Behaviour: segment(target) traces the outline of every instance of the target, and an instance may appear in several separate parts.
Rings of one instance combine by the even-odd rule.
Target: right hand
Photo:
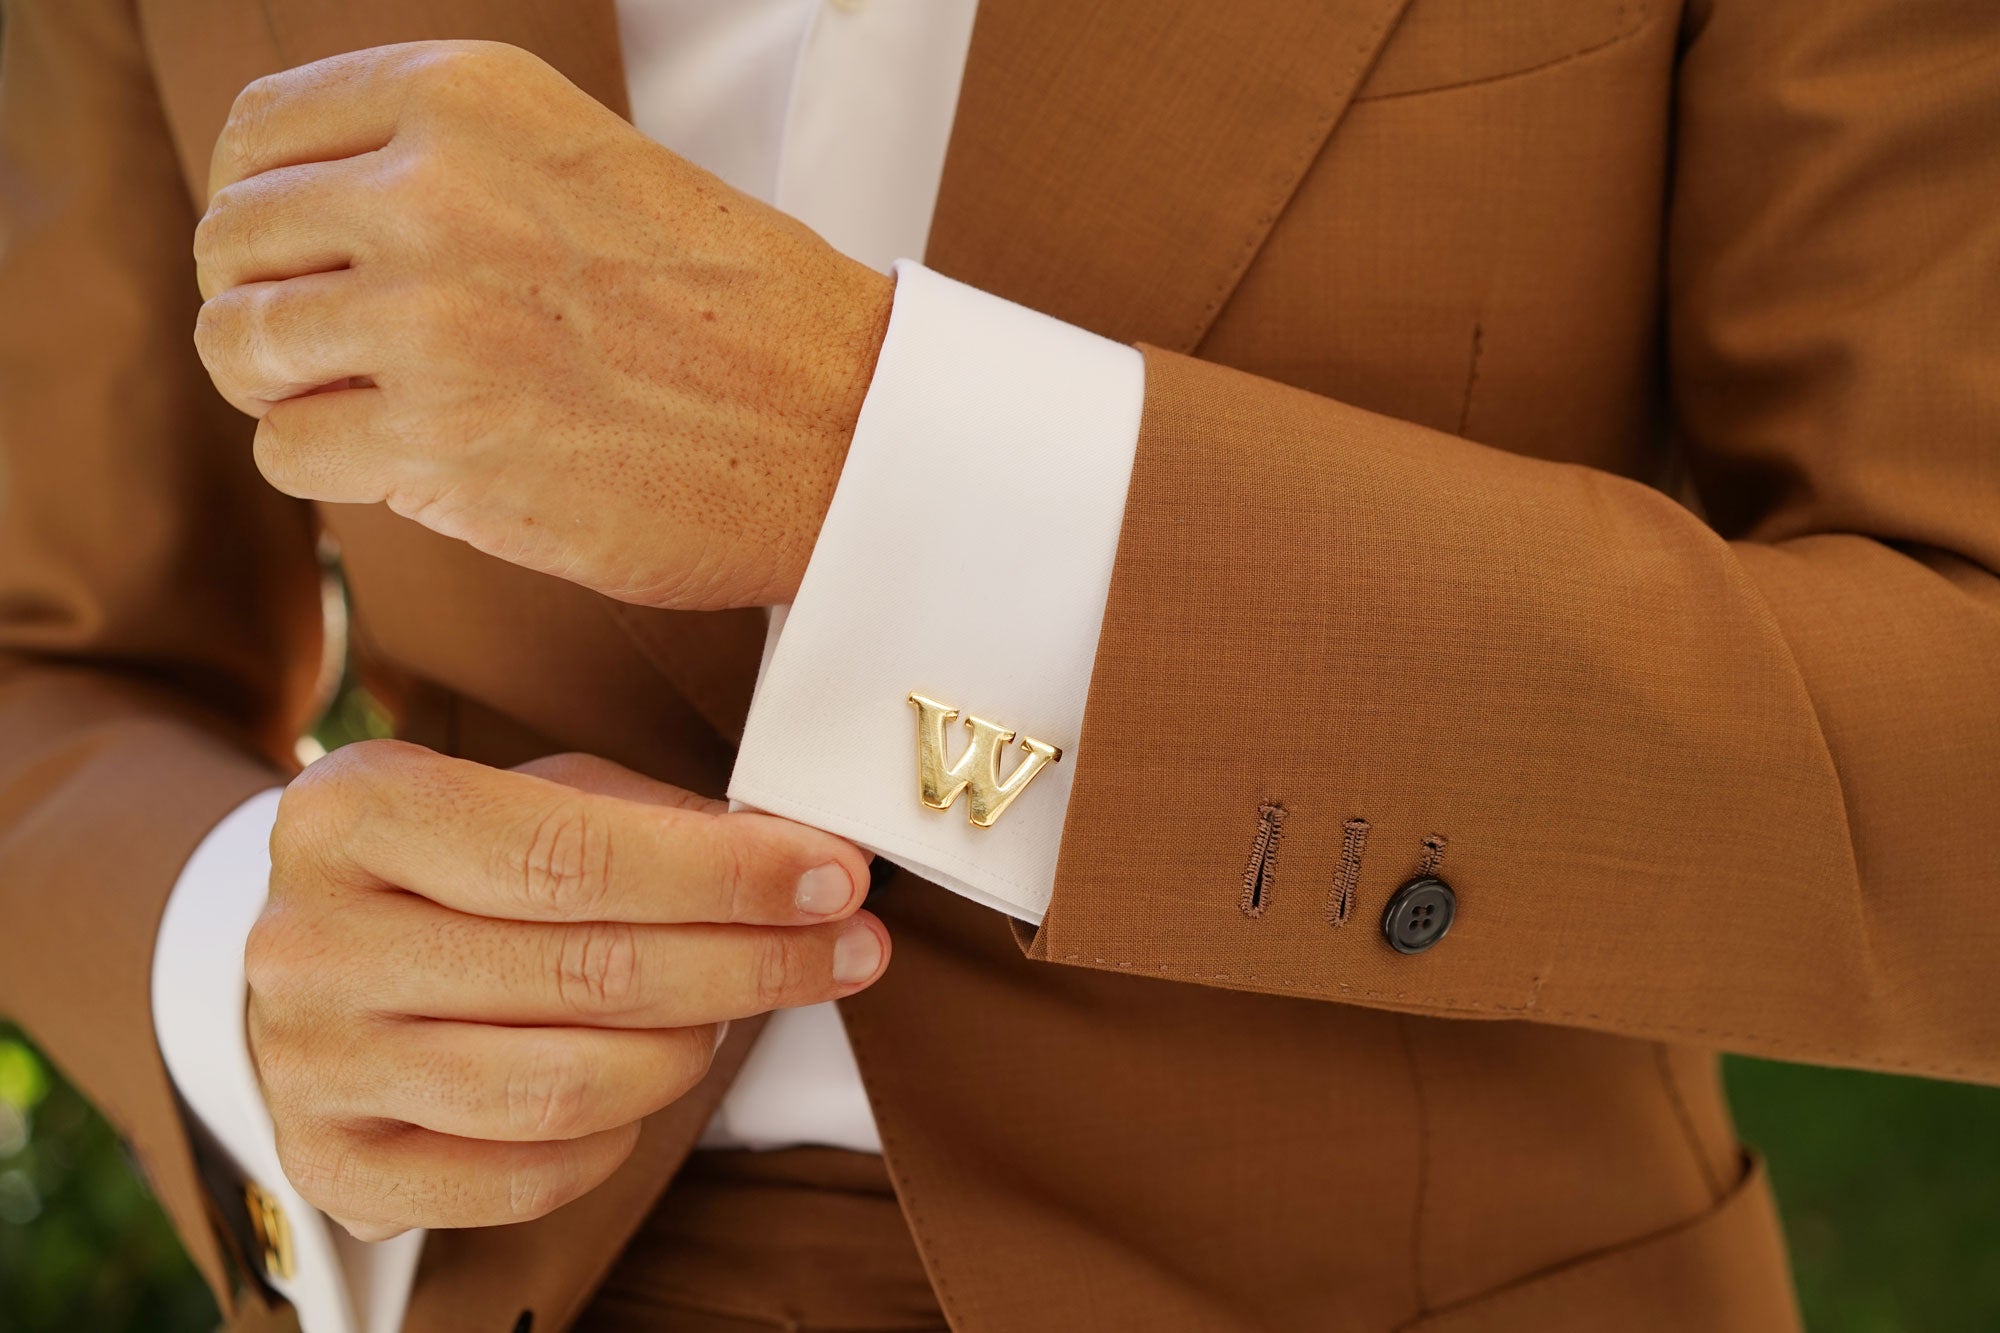
[[[286,1174],[303,1197],[363,1240],[381,1240],[412,1227],[467,1227],[519,1222],[546,1214],[603,1182],[634,1148],[641,1118],[676,1100],[702,1079],[728,1019],[853,995],[881,975],[890,947],[882,922],[858,908],[868,888],[867,854],[840,838],[777,817],[739,812],[590,756],[559,756],[507,772],[390,741],[350,744],[308,768],[284,792],[273,834],[270,899],[248,942],[249,1036]]]

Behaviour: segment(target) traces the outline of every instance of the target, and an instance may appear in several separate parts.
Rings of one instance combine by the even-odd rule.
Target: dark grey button
[[[1455,894],[1448,884],[1434,877],[1421,877],[1405,884],[1388,901],[1382,919],[1383,934],[1392,948],[1403,954],[1419,954],[1438,943],[1448,932],[1455,915]]]

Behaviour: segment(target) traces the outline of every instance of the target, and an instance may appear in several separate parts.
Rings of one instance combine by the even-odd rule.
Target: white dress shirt
[[[846,254],[898,276],[890,327],[837,490],[795,605],[775,610],[730,797],[841,834],[972,899],[1037,922],[1050,895],[1087,689],[1136,440],[1144,374],[1137,352],[953,282],[903,258],[924,251],[971,32],[975,0],[617,0],[633,119],[641,131],[748,193],[800,218]],[[153,980],[154,1022],[167,1068],[195,1117],[288,1215],[296,1271],[273,1284],[296,1306],[304,1333],[391,1333],[400,1326],[424,1235],[364,1246],[307,1206],[285,1182],[243,1031],[243,944],[265,898],[276,791],[248,800],[213,829],[184,869],[161,920]],[[778,1147],[808,1142],[878,1152],[880,1141],[835,1005],[776,1012],[704,1134],[703,1146]],[[990,830],[918,802],[913,689],[1051,743],[1063,751]]]

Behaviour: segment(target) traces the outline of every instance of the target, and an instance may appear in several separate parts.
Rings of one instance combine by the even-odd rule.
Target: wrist
[[[787,604],[795,599],[840,478],[887,334],[895,288],[894,278],[857,263],[847,263],[841,276],[842,294],[831,304],[837,313],[823,345],[822,379],[813,426],[805,447],[808,464],[799,471],[806,490],[797,521],[787,526],[796,539],[786,543],[762,603]]]

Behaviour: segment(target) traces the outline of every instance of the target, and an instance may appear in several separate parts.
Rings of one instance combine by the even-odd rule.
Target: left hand
[[[489,42],[426,42],[357,51],[256,81],[237,100],[215,150],[209,209],[194,237],[203,304],[195,342],[219,390],[257,419],[256,463],[279,490],[317,500],[381,504],[498,557],[637,603],[700,610],[791,601],[830,501],[887,325],[891,280],[839,254],[802,224],[737,192],[648,139],[527,51]]]

